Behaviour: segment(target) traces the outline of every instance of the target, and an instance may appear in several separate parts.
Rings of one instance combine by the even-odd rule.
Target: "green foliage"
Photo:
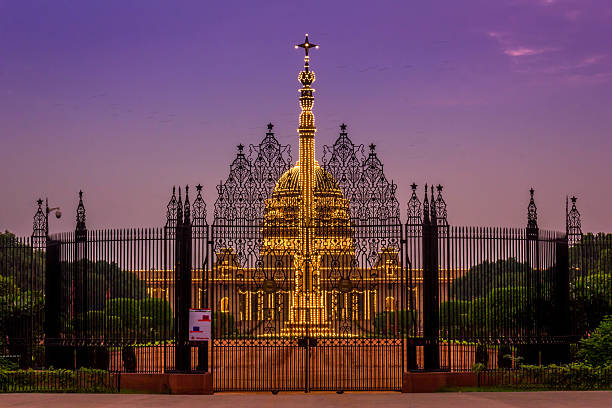
[[[612,316],[606,316],[594,332],[587,338],[581,340],[578,353],[578,357],[582,359],[588,364],[598,367],[605,366],[612,366]]]
[[[480,364],[484,366],[486,368],[488,365],[489,359],[489,355],[487,346],[483,344],[478,344],[476,348],[475,355],[475,360],[476,364]]]
[[[64,369],[37,371],[39,370],[4,370],[0,369],[0,392],[103,392],[118,392],[118,386],[117,377],[104,370],[87,369],[83,368],[78,370],[64,370]]]
[[[523,286],[527,282],[526,280],[531,269],[527,264],[518,262],[515,258],[509,258],[505,260],[500,260],[493,262],[485,261],[472,267],[462,276],[455,279],[451,286],[450,291],[456,299],[469,301],[475,298],[484,296],[494,289],[498,288],[514,286]]]
[[[141,317],[149,319],[146,327],[150,327],[154,332],[154,337],[162,339],[163,338],[168,338],[173,332],[173,313],[169,302],[164,299],[152,298],[140,300]]]
[[[549,388],[560,389],[588,390],[589,389],[606,389],[612,387],[612,366],[598,367],[593,367],[587,364],[581,363],[572,363],[567,365],[557,365],[539,366],[523,365],[520,370],[514,371],[509,371],[504,374],[507,377],[512,377],[505,379],[507,383],[517,386],[544,386]]]
[[[529,296],[525,287],[505,287],[491,290],[485,297],[476,299],[472,302],[469,313],[469,321],[475,329],[479,329],[481,334],[501,335],[504,334],[514,334],[521,329],[527,329],[533,326],[533,318],[534,314],[532,304],[529,300]]]
[[[570,284],[570,306],[574,315],[578,317],[578,322],[581,326],[583,332],[588,332],[595,329],[604,316],[612,314],[612,294],[609,289],[612,288],[612,273],[596,272],[585,276],[576,276]]]
[[[0,232],[0,275],[11,278],[16,286],[24,291],[33,290],[38,291],[44,289],[44,274],[45,256],[43,251],[35,249],[20,242],[15,235],[7,231],[3,232],[5,233]]]
[[[74,273],[78,270],[85,270],[87,274],[87,297],[90,310],[102,310],[105,306],[107,299],[123,298],[128,299],[142,300],[147,298],[146,285],[135,273],[121,270],[117,264],[104,261],[98,261],[94,262],[87,260],[83,260],[75,262],[62,262],[61,267],[65,275],[69,275]],[[63,293],[68,296],[71,292],[64,287]],[[71,284],[71,282],[62,282],[65,284]],[[64,303],[70,300],[65,298]]]
[[[126,330],[136,331],[140,326],[140,304],[137,300],[128,298],[117,298],[108,300],[105,307],[105,313],[109,316],[115,316],[119,318],[122,324],[122,328]]]
[[[390,337],[409,333],[410,328],[414,326],[416,322],[416,312],[408,310],[402,310],[398,311],[386,311],[377,313],[374,319],[374,330],[377,335],[381,336]]]
[[[572,310],[572,315],[576,317],[577,328],[581,334],[585,334],[595,329],[604,316],[612,314],[612,295],[610,291],[612,284],[612,234],[605,234],[601,233],[596,235],[590,233],[584,235],[578,244],[570,248],[570,270],[571,274],[570,287],[570,306]]]
[[[450,300],[450,301],[441,302],[439,311],[440,327],[448,338],[452,338],[461,337],[469,332],[471,302],[462,300]]]
[[[131,298],[108,299],[103,310],[89,311],[87,315],[87,324],[90,334],[95,338],[105,337],[109,338],[144,339],[151,341],[161,340],[170,338],[173,331],[173,315],[170,305],[166,300],[148,298],[139,301]],[[72,325],[76,325],[82,317],[78,316],[72,320]]]
[[[569,252],[570,258],[570,265],[575,275],[582,275],[600,272],[607,273],[612,273],[612,256],[611,252],[612,244],[612,234],[601,233],[596,235],[589,233],[584,235],[578,244],[570,248]]]
[[[214,327],[215,333],[217,338],[222,337],[228,337],[237,334],[237,329],[236,325],[235,318],[232,313],[224,312],[214,312]]]
[[[10,343],[10,339],[38,337],[42,332],[42,315],[44,312],[44,299],[40,293],[36,292],[25,291],[15,284],[13,278],[0,275],[0,346],[8,338]]]
[[[503,344],[499,346],[497,353],[497,367],[502,368],[512,368],[512,360],[513,362],[512,350],[510,346],[506,344]]]

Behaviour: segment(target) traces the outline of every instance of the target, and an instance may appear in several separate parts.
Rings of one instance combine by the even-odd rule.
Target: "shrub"
[[[605,317],[595,331],[591,335],[591,336],[580,341],[580,346],[578,353],[578,357],[584,360],[585,362],[594,366],[599,366],[612,365],[612,315],[610,315]]]
[[[54,369],[48,370],[4,370],[0,369],[0,392],[114,392],[118,391],[118,385],[115,377],[107,371],[83,368],[79,370]]]
[[[477,364],[481,364],[486,368],[488,365],[489,359],[489,355],[487,346],[483,344],[478,344],[476,348],[475,355],[475,363]]]
[[[374,329],[376,334],[384,336],[391,336],[403,334],[408,334],[410,328],[415,324],[416,314],[414,311],[406,310],[401,310],[399,311],[388,311],[377,313],[374,320]]]

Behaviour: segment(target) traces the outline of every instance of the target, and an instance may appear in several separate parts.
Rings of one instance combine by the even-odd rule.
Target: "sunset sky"
[[[276,134],[282,144],[291,144],[293,159],[297,159],[298,75],[304,54],[292,48],[308,34],[321,48],[312,52],[311,66],[317,75],[314,111],[317,123],[317,150],[337,139],[339,123],[345,122],[354,143],[375,143],[388,177],[397,183],[404,218],[411,184],[443,183],[451,225],[525,226],[530,186],[535,188],[541,228],[564,230],[565,195],[577,194],[585,231],[612,231],[612,1],[606,0],[487,0],[334,2],[244,1],[61,1],[0,0],[0,229],[30,235],[36,198],[48,196],[52,205],[60,205],[65,216],[51,223],[52,233],[74,229],[78,190],[83,189],[89,229],[162,226],[172,185],[203,184],[210,219],[216,194],[215,185],[226,177],[238,143],[257,144],[265,134],[267,122],[274,122]]]

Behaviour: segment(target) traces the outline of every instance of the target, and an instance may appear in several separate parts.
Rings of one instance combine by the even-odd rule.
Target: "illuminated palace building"
[[[400,222],[398,202],[395,197],[396,186],[386,178],[373,144],[366,154],[362,145],[355,145],[349,138],[344,123],[340,127],[340,135],[332,146],[325,146],[322,165],[315,158],[315,118],[313,113],[315,72],[310,69],[310,51],[316,47],[307,37],[299,46],[305,51],[304,66],[298,77],[301,84],[299,100],[299,159],[291,168],[290,146],[281,146],[274,135],[272,123],[260,145],[251,145],[248,154],[241,144],[227,179],[219,184],[211,235],[213,261],[209,263],[210,274],[194,266],[194,307],[203,307],[202,300],[210,296],[207,303],[218,311],[231,315],[238,331],[264,336],[350,336],[363,334],[372,329],[374,322],[381,313],[404,309],[419,310],[420,268],[414,268],[411,288],[402,283],[402,264],[399,248],[404,225]],[[173,293],[171,281],[149,279],[149,292],[155,296],[162,297]],[[421,209],[414,184],[408,220],[420,225]],[[444,290],[449,282],[440,276],[440,290]],[[398,306],[400,296],[405,304]]]

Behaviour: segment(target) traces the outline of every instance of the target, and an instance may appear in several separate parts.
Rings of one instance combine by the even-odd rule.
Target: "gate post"
[[[45,349],[46,367],[52,366],[59,368],[64,368],[67,364],[61,356],[60,346],[56,344],[60,335],[60,296],[61,288],[60,265],[60,241],[52,240],[47,240],[46,244],[45,267],[46,271],[45,276],[45,319],[44,323],[45,343]]]
[[[570,360],[569,337],[571,334],[569,314],[570,316],[569,297],[569,282],[570,278],[569,269],[569,253],[568,236],[566,235],[562,238],[557,238],[555,246],[556,266],[553,296],[554,316],[553,328],[557,343],[553,347],[551,355],[546,357],[546,363],[566,363]]]
[[[526,262],[528,269],[526,279],[527,300],[528,310],[533,316],[533,321],[529,328],[527,338],[529,339],[527,344],[523,345],[520,355],[524,358],[525,363],[530,364],[539,364],[541,361],[539,341],[541,330],[541,321],[540,317],[542,305],[540,300],[541,296],[540,278],[539,245],[539,231],[537,219],[537,208],[534,199],[534,189],[530,188],[530,201],[528,207],[528,217],[526,231]]]
[[[191,371],[191,348],[189,342],[189,311],[191,304],[191,271],[192,249],[192,229],[190,217],[190,207],[188,195],[188,187],[186,187],[186,195],[184,208],[181,201],[181,191],[179,186],[179,203],[178,201],[175,241],[175,333],[176,340],[175,345],[175,367],[176,371],[185,372]]]
[[[424,370],[436,370],[440,368],[439,349],[438,339],[439,335],[439,305],[438,282],[438,236],[435,206],[435,201],[433,197],[433,185],[431,188],[431,212],[427,194],[427,186],[426,184],[424,202],[423,206],[424,210],[422,233],[423,287],[423,305],[424,337],[425,341],[424,352]]]
[[[77,209],[75,236],[74,272],[75,286],[75,330],[77,343],[76,354],[76,368],[85,367],[90,367],[89,350],[89,339],[87,315],[89,310],[88,275],[86,215],[82,198],[84,193],[79,190],[79,201]]]

